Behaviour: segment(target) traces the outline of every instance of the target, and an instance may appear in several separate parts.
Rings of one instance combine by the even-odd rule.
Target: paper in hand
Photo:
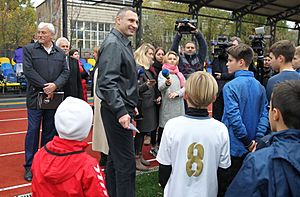
[[[129,129],[138,133],[140,133],[140,131],[131,123],[129,123]]]

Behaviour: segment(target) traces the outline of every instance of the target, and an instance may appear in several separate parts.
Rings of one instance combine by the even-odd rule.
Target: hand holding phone
[[[151,79],[146,82],[146,83],[148,87],[152,87],[156,84],[156,80],[155,79]]]

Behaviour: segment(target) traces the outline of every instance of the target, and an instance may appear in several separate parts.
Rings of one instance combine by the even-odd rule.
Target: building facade
[[[103,41],[107,35],[110,31],[114,24],[114,18],[121,5],[117,5],[102,3],[89,2],[85,1],[67,0],[67,6],[68,14],[67,21],[68,39],[70,40],[72,48],[76,48],[84,50],[91,49],[96,46],[100,46]],[[63,24],[62,17],[62,0],[46,0],[36,8],[38,18],[38,22],[49,22],[53,23],[56,29],[56,38],[61,37]],[[133,0],[111,0],[105,2],[117,3],[127,5],[131,5]]]

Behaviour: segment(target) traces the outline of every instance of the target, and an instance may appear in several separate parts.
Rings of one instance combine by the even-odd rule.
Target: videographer
[[[270,55],[268,54],[270,53],[268,53],[264,55],[264,64],[263,68],[264,72],[262,85],[266,88],[267,84],[268,81],[270,77],[272,77],[271,59]]]
[[[218,86],[218,92],[217,97],[214,103],[213,104],[213,117],[218,120],[221,121],[223,115],[224,103],[223,98],[223,94],[222,90],[224,86],[226,83],[234,78],[234,73],[228,73],[228,70],[226,65],[228,56],[226,50],[227,47],[231,46],[235,46],[243,42],[242,41],[239,37],[232,37],[229,43],[228,44],[224,44],[225,47],[223,47],[221,52],[213,59],[212,66],[212,72],[217,82]]]
[[[184,76],[186,79],[193,73],[197,71],[201,71],[203,70],[203,66],[207,52],[207,44],[204,38],[202,33],[193,25],[189,22],[179,22],[177,26],[177,32],[175,36],[172,44],[171,51],[175,51],[179,56],[179,62],[178,66],[180,71]],[[189,41],[184,45],[183,50],[181,54],[178,53],[179,44],[182,38],[182,37],[183,32],[184,33],[194,34],[198,42],[199,48],[197,53],[196,50],[196,45],[193,41]],[[190,29],[190,31],[189,32],[185,32],[181,31],[183,29]]]

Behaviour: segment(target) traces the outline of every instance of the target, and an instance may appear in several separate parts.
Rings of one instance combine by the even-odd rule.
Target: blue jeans
[[[56,111],[57,110],[51,110],[27,109],[28,119],[28,126],[27,133],[25,139],[25,163],[24,167],[26,168],[30,168],[32,164],[32,162],[34,155],[38,150],[39,145],[44,146],[47,142],[51,141],[56,134],[57,133],[55,128],[54,121],[54,115]],[[42,130],[41,143],[39,143],[40,135],[40,130],[41,120],[42,122]]]

